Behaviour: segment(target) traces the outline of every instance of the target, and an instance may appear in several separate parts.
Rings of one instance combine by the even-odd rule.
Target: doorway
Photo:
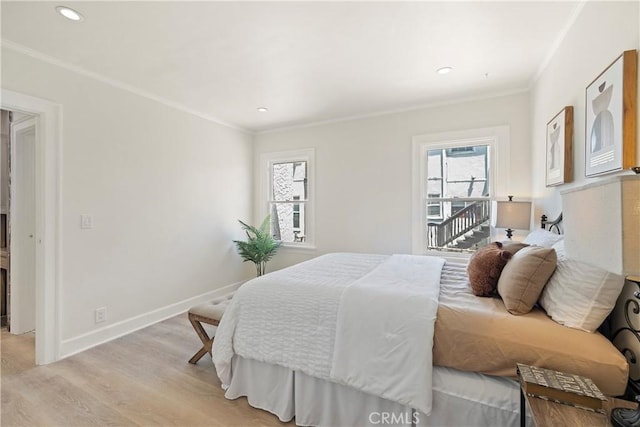
[[[62,109],[61,105],[39,98],[0,88],[0,109],[28,114],[35,121],[35,133],[30,133],[28,124],[21,130],[26,138],[34,138],[33,158],[35,163],[34,172],[35,212],[34,217],[35,231],[20,237],[33,240],[32,247],[35,252],[35,266],[32,265],[31,273],[35,278],[35,298],[29,301],[35,313],[35,363],[40,365],[50,363],[60,358],[59,309],[59,288],[61,268],[60,250],[61,246],[61,215],[60,211],[61,205],[61,149]],[[9,312],[14,298],[9,297]]]
[[[1,110],[2,146],[0,159],[2,172],[1,234],[2,266],[2,325],[9,332],[16,335],[30,333],[35,337],[36,317],[35,309],[36,301],[35,271],[36,267],[35,220],[36,200],[36,151],[37,131],[36,120],[34,116],[27,114]],[[33,356],[35,352],[33,347],[27,354]]]
[[[0,110],[0,131],[1,135],[0,156],[0,264],[0,327],[5,328],[9,326],[9,303],[8,299],[9,295],[9,289],[8,285],[9,275],[9,155],[10,151],[9,148],[11,112],[4,110]]]
[[[9,251],[9,265],[10,277],[8,282],[9,298],[8,316],[10,332],[14,334],[21,334],[32,331],[36,328],[35,319],[35,306],[36,300],[35,287],[36,253],[35,234],[36,188],[35,184],[36,176],[36,150],[37,132],[36,121],[33,116],[24,114],[13,114],[13,119],[11,124],[10,151],[10,192],[9,203],[10,209],[8,230],[10,238]]]

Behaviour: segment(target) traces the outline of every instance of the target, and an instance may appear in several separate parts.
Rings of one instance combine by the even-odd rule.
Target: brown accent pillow
[[[471,287],[475,296],[495,296],[498,280],[503,269],[512,255],[510,252],[502,249],[502,243],[498,242],[493,242],[475,251],[470,259],[467,270]]]
[[[499,294],[502,298],[507,309],[511,314],[518,315],[529,313],[538,300],[546,284],[556,268],[557,262],[557,256],[554,249],[535,246],[529,246],[517,252],[504,268],[498,282],[497,289]]]

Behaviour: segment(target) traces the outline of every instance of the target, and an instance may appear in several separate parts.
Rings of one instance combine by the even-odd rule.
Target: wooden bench
[[[213,343],[215,336],[210,337],[202,325],[204,323],[217,327],[224,313],[232,298],[232,294],[230,295],[213,301],[209,303],[202,304],[191,308],[188,313],[189,320],[204,346],[188,361],[192,364],[196,364],[206,353],[212,354]]]

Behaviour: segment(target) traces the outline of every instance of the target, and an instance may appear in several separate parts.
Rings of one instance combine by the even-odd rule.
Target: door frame
[[[35,361],[38,365],[50,363],[59,359],[60,335],[60,319],[61,247],[62,242],[61,229],[61,209],[62,125],[62,109],[61,105],[42,99],[4,89],[1,89],[0,105],[2,109],[27,113],[35,116],[36,128],[35,161],[36,225],[35,233],[36,245],[36,332]]]

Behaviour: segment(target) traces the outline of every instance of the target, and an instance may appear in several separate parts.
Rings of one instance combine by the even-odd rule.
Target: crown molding
[[[566,23],[554,41],[550,48],[548,53],[538,68],[529,85],[530,90],[534,86],[557,52],[568,33],[573,26],[588,0],[578,0],[577,4]]]
[[[248,134],[253,134],[253,131],[224,121],[211,115],[188,107],[184,105],[167,99],[129,84],[123,82],[86,69],[30,48],[5,38],[0,39],[1,46],[19,53],[73,72],[99,81],[116,88],[126,91],[169,107],[192,115],[222,126]]]
[[[456,98],[402,108],[381,111],[357,115],[353,115],[318,121],[288,126],[278,127],[270,129],[258,130],[254,132],[254,135],[259,135],[319,126],[337,123],[360,120],[382,116],[398,114],[415,111],[462,104],[471,102],[487,100],[529,92],[531,90],[527,87],[521,88],[477,96]]]

